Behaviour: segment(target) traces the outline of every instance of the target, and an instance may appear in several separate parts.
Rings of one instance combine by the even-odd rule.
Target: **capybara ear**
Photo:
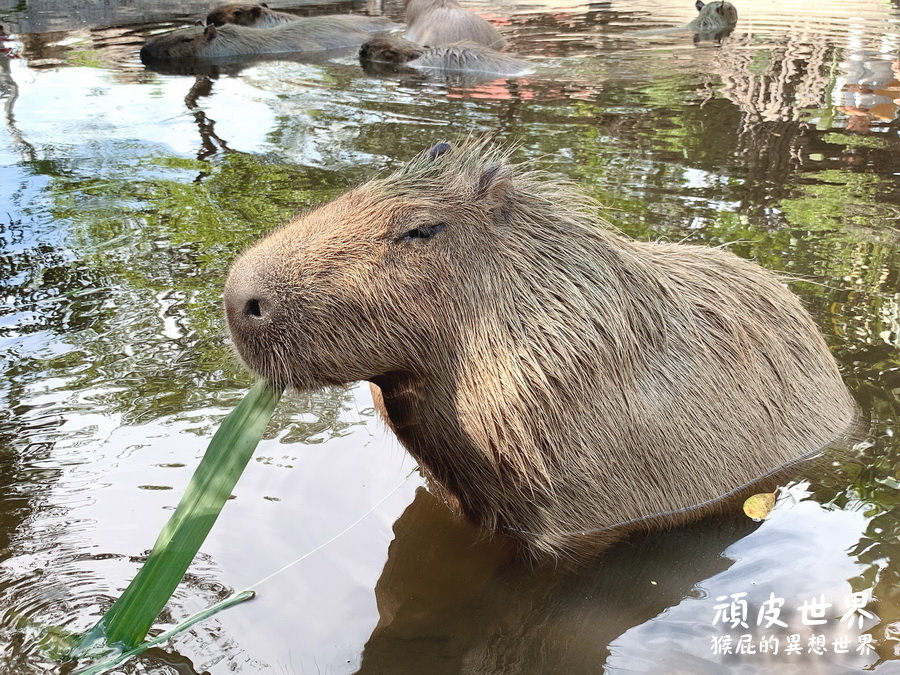
[[[505,204],[511,196],[513,188],[513,168],[506,163],[496,162],[487,166],[479,177],[476,189],[476,198],[490,208],[494,208]]]
[[[258,4],[262,7],[268,8],[268,4],[264,2]]]
[[[433,160],[449,152],[452,148],[451,144],[444,142],[442,142],[435,145],[429,149],[428,154],[429,159]]]
[[[722,3],[716,8],[716,12],[721,15],[724,15],[725,13],[724,7],[724,3]]]
[[[217,33],[216,28],[214,24],[208,24],[204,31],[204,36],[207,41],[212,41],[216,37]]]
[[[256,19],[261,17],[262,13],[262,7],[265,5],[260,5],[262,6],[254,6],[251,11],[251,16]]]
[[[698,11],[701,11],[705,4],[702,0],[696,0],[695,6]]]

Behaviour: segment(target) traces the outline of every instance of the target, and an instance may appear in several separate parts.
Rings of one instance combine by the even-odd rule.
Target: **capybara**
[[[702,0],[696,0],[695,6],[699,12],[698,16],[685,27],[700,33],[713,33],[732,29],[736,24],[738,19],[736,7],[726,0],[716,0],[705,4]]]
[[[233,24],[261,28],[266,28],[297,20],[301,18],[295,15],[270,9],[266,3],[251,4],[247,3],[231,3],[218,6],[208,13],[205,23],[220,26],[227,24]]]
[[[409,0],[406,9],[407,28],[405,37],[412,42],[429,46],[439,46],[464,41],[476,42],[501,51],[507,43],[494,26],[483,18],[465,9],[455,0]]]
[[[362,63],[374,62],[419,69],[451,73],[480,73],[514,77],[533,72],[533,66],[527,62],[477,43],[466,41],[444,46],[432,47],[425,47],[401,38],[389,36],[378,36],[361,45],[359,56]]]
[[[370,33],[389,30],[396,25],[384,18],[355,15],[331,15],[305,18],[270,28],[256,28],[232,24],[225,24],[218,28],[212,24],[179,29],[152,39],[140,51],[142,61],[180,59],[204,59],[245,55],[319,51],[359,46],[370,37]]]
[[[474,138],[454,147],[442,142],[391,175],[371,181],[288,223],[239,256],[228,274],[224,298],[227,321],[237,351],[251,370],[270,381],[303,390],[368,380],[378,409],[419,465],[437,494],[488,531],[500,531],[519,540],[528,554],[582,557],[630,529],[681,523],[709,512],[716,500],[843,437],[858,415],[827,346],[807,312],[776,275],[721,248],[637,241],[621,234],[597,215],[597,205],[569,184],[509,161],[509,152]]]

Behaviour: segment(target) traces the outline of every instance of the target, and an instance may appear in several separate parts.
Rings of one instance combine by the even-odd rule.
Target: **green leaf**
[[[161,532],[146,562],[124,592],[93,629],[86,634],[72,656],[82,655],[104,643],[119,649],[129,650],[140,644],[158,615],[168,601],[209,532],[258,444],[283,390],[259,381],[239,405],[226,418],[214,436],[174,513]]]

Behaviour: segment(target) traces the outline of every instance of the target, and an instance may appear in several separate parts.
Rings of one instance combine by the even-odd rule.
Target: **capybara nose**
[[[226,288],[224,302],[228,319],[231,325],[251,326],[268,318],[273,305],[258,288],[237,286]]]
[[[266,303],[257,298],[249,298],[243,305],[243,316],[250,317],[263,318],[263,309]]]

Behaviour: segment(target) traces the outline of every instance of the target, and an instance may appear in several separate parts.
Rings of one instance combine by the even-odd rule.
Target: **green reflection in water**
[[[207,149],[202,162],[148,141],[105,142],[60,139],[60,149],[40,148],[19,166],[40,195],[21,207],[19,230],[52,220],[62,235],[31,243],[3,260],[4,289],[16,297],[15,326],[1,335],[32,334],[43,344],[4,362],[8,410],[0,432],[7,454],[2,473],[27,496],[4,498],[0,542],[5,547],[34,509],[27,495],[37,494],[34,465],[52,463],[52,444],[73,434],[55,431],[62,420],[34,419],[32,386],[49,379],[66,401],[49,407],[76,416],[94,408],[120,415],[125,425],[190,418],[193,432],[207,434],[249,381],[225,344],[220,307],[221,284],[230,260],[256,237],[299,212],[445,138],[474,129],[520,145],[519,156],[581,183],[607,207],[606,217],[632,236],[724,245],[786,275],[811,310],[842,365],[845,377],[872,420],[870,449],[838,466],[833,477],[812,476],[817,499],[840,508],[865,508],[870,521],[852,554],[865,568],[852,587],[875,587],[882,628],[897,617],[900,566],[897,468],[900,458],[894,425],[900,411],[900,261],[897,256],[897,129],[889,123],[862,135],[839,129],[842,114],[825,96],[837,86],[839,48],[826,44],[788,57],[785,46],[753,50],[739,72],[701,73],[675,65],[672,50],[616,54],[584,71],[584,82],[567,89],[558,82],[504,83],[469,91],[405,84],[392,89],[347,67],[325,66],[312,73],[288,71],[278,105],[297,95],[297,106],[276,108],[265,146],[252,154],[218,151],[207,143],[211,120],[198,118],[198,147]],[[298,398],[275,419],[285,441],[317,442],[347,432],[341,415],[352,403],[344,389]],[[307,137],[317,141],[325,159],[290,161],[285,155]],[[818,82],[816,106],[791,107],[806,78]],[[165,96],[159,75],[116,72],[116,76],[147,79],[148,96]],[[68,62],[94,66],[94,52],[69,52]],[[745,81],[760,88],[758,102],[742,96],[735,87]],[[326,133],[332,121],[352,130],[335,141]],[[220,79],[199,97],[218,96],[225,87]],[[760,102],[780,101],[781,109],[769,115]],[[54,470],[42,468],[44,482],[54,481]],[[723,49],[723,63],[736,55]]]

